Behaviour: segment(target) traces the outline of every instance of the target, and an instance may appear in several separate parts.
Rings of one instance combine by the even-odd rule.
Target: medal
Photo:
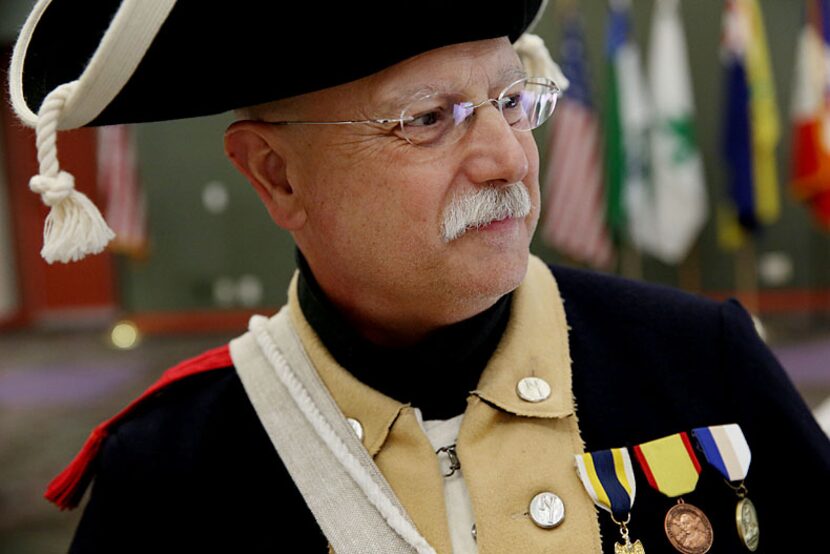
[[[759,526],[757,512],[752,502],[746,497],[747,490],[743,482],[747,475],[751,459],[751,453],[743,432],[738,424],[725,425],[696,428],[692,432],[701,448],[708,463],[721,473],[740,499],[736,507],[736,525],[739,537],[748,550],[753,552],[758,548],[759,540]]]
[[[742,498],[738,503],[736,509],[736,524],[739,536],[747,549],[754,552],[757,548],[759,543],[759,527],[757,513],[753,503],[747,498]]]
[[[618,522],[612,515],[612,520],[620,526],[620,531],[623,541],[623,542],[614,544],[614,554],[645,554],[644,548],[639,540],[636,540],[632,543],[630,539],[627,524],[630,520],[630,516],[624,522]]]
[[[667,512],[664,523],[665,533],[673,547],[684,554],[705,554],[713,544],[713,531],[708,519],[702,511],[696,507],[679,500],[677,504]]]
[[[701,467],[693,450],[687,434],[683,432],[644,443],[634,447],[635,454],[650,485],[656,490],[669,497],[678,497],[678,503],[667,512],[664,523],[664,530],[669,541],[674,548],[683,554],[704,554],[711,548],[713,541],[713,532],[711,524],[705,514],[698,508],[685,502],[680,496],[693,491],[697,484]]]
[[[646,554],[639,540],[631,541],[627,525],[630,521],[636,490],[636,486],[629,452],[624,448],[613,449],[575,455],[577,472],[584,487],[596,505],[610,513],[612,521],[620,527],[621,536],[623,541],[614,545],[614,554]]]

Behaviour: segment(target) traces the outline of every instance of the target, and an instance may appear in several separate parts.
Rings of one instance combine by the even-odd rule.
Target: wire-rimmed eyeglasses
[[[553,113],[561,90],[553,81],[544,77],[529,77],[515,81],[503,89],[497,98],[487,99],[477,103],[460,99],[456,96],[444,94],[425,94],[417,97],[403,109],[398,117],[360,120],[325,121],[265,121],[274,125],[299,125],[396,124],[401,137],[411,144],[419,146],[435,146],[454,143],[464,134],[468,122],[479,107],[489,104],[497,108],[511,128],[518,131],[529,131],[542,125]]]

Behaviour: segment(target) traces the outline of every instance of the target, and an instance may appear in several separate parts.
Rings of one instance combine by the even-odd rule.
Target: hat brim
[[[237,0],[231,4],[193,0],[178,0],[126,84],[87,126],[169,120],[208,115],[328,88],[362,78],[423,52],[453,44],[506,36],[513,42],[535,21],[543,6],[543,0],[456,2],[441,0],[333,3],[324,7],[312,3]],[[23,55],[22,94],[26,104],[35,113],[48,93],[61,84],[78,79],[95,52],[121,2],[117,0],[96,1],[94,9],[80,9],[76,1],[52,0],[37,21]]]

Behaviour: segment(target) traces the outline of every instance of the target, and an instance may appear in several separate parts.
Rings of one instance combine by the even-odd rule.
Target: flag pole
[[[643,276],[643,261],[641,252],[631,240],[624,240],[622,244],[622,253],[620,262],[622,275],[628,278],[638,280],[642,280]]]
[[[735,280],[736,296],[751,314],[758,315],[760,307],[755,240],[754,236],[748,236],[741,247],[736,253],[734,258],[735,264]]]
[[[698,293],[702,292],[702,269],[700,259],[700,246],[699,241],[696,241],[687,257],[683,260],[678,269],[678,278],[680,287],[684,290],[689,292]]]

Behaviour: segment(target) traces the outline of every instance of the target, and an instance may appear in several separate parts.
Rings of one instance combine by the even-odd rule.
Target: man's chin
[[[529,250],[527,246],[523,248],[515,248],[495,254],[482,256],[468,261],[465,265],[462,278],[469,289],[472,297],[490,297],[497,298],[514,290],[519,286],[524,279],[527,271],[529,255]]]

